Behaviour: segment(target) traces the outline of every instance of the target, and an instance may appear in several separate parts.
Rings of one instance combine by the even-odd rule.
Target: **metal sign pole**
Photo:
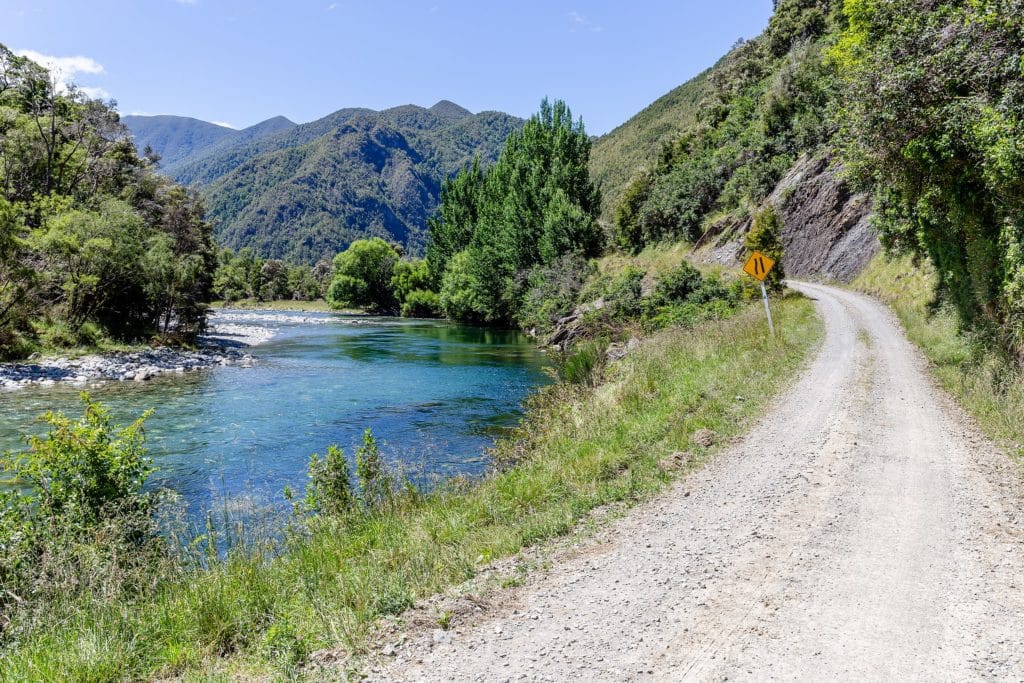
[[[770,310],[767,291],[763,280],[760,284],[763,297],[764,306],[766,311],[771,337],[775,335],[772,317]]]

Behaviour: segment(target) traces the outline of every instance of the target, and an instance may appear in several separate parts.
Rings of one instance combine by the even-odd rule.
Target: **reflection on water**
[[[385,455],[421,481],[463,473],[476,475],[487,466],[481,454],[500,432],[517,422],[520,402],[532,388],[545,381],[542,356],[518,333],[452,325],[438,322],[320,315],[316,323],[263,312],[249,320],[239,311],[237,321],[247,324],[269,324],[279,329],[277,337],[257,349],[258,365],[253,368],[224,367],[140,383],[109,383],[88,388],[95,398],[108,405],[119,421],[127,422],[149,407],[157,409],[146,428],[151,455],[160,469],[155,482],[176,489],[195,511],[205,509],[212,499],[255,491],[278,493],[287,485],[302,491],[309,454],[336,443],[352,454],[365,428],[371,428],[384,446]],[[80,414],[79,389],[59,386],[0,393],[0,449],[20,448],[19,434],[41,431],[34,419],[48,409]]]

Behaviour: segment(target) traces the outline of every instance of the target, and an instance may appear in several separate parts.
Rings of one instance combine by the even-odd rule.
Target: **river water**
[[[93,397],[108,406],[122,424],[151,407],[156,411],[146,424],[147,443],[158,470],[151,482],[178,491],[193,513],[202,513],[222,500],[247,495],[278,502],[286,485],[302,493],[310,454],[338,443],[351,457],[364,429],[372,429],[387,459],[421,485],[459,474],[477,475],[487,468],[486,447],[521,418],[520,405],[529,392],[546,381],[544,357],[519,333],[460,326],[443,322],[303,313],[234,311],[225,315],[234,324],[266,326],[277,332],[271,340],[251,349],[258,360],[254,368],[227,366],[140,382],[110,382],[86,387]],[[45,430],[36,420],[46,409],[81,415],[80,387],[56,386],[0,392],[0,450],[21,448],[20,434]]]

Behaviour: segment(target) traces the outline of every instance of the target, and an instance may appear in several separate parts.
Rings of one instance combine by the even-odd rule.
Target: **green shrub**
[[[369,511],[389,503],[393,498],[394,492],[394,482],[383,460],[381,453],[371,430],[367,429],[364,433],[361,447],[357,448],[356,459],[356,471],[360,486],[364,507]]]
[[[782,282],[785,277],[781,236],[783,221],[776,208],[769,203],[762,210],[755,214],[752,227],[744,241],[744,246],[748,253],[759,251],[775,261],[775,265],[765,280],[766,286],[773,291],[780,292],[783,288]]]
[[[479,322],[485,319],[486,307],[479,295],[481,285],[475,273],[471,270],[472,259],[468,251],[463,251],[453,255],[443,276],[440,297],[440,304],[445,315],[450,319],[472,322]]]
[[[560,369],[561,380],[571,384],[589,386],[596,384],[600,370],[604,364],[609,340],[603,338],[585,340],[578,343],[564,356]]]
[[[353,492],[348,464],[343,451],[335,445],[328,447],[326,456],[322,459],[315,453],[311,456],[308,468],[309,483],[307,487],[305,502],[308,509],[319,514],[336,515],[350,512],[355,505],[356,500]]]
[[[435,318],[442,317],[443,313],[440,296],[435,292],[427,290],[412,290],[406,296],[401,307],[401,314],[403,317],[426,318]]]
[[[142,488],[153,468],[146,454],[143,424],[150,411],[125,428],[114,428],[109,411],[82,393],[86,411],[77,421],[50,411],[40,419],[49,426],[46,436],[28,436],[28,448],[20,453],[6,452],[0,460],[0,471],[19,486],[0,494],[0,582],[0,617],[12,609],[34,611],[49,598],[58,594],[63,600],[93,589],[105,594],[125,591],[152,569],[152,551],[162,546],[153,517],[154,497]]]
[[[376,313],[394,313],[399,306],[393,287],[392,280],[399,255],[393,246],[379,238],[355,240],[344,252],[339,253],[334,260],[334,277],[328,289],[328,302],[335,307],[355,306]]]
[[[646,274],[643,270],[633,266],[629,266],[608,284],[604,294],[605,302],[614,312],[617,317],[633,317],[639,315],[642,310],[642,282]]]
[[[551,328],[559,319],[571,312],[580,298],[581,292],[589,277],[595,270],[594,266],[582,256],[574,253],[557,258],[551,265],[539,265],[532,268],[526,279],[526,293],[521,307],[517,314],[517,323],[523,329],[535,329],[543,333]]]

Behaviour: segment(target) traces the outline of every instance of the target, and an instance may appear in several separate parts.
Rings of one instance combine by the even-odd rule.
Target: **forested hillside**
[[[232,248],[253,247],[260,255],[307,263],[331,257],[359,237],[379,237],[402,244],[410,253],[423,253],[427,219],[437,206],[442,181],[479,156],[486,164],[494,161],[507,135],[521,125],[521,120],[504,114],[456,112],[445,111],[442,115],[421,107],[407,106],[376,113],[348,111],[325,122],[315,122],[278,137],[264,139],[248,147],[232,150],[233,169],[212,180],[205,190],[219,243]],[[213,169],[221,158],[215,155],[204,162],[204,168]],[[307,142],[295,145],[313,132],[320,133]],[[201,177],[211,178],[208,170]]]
[[[849,239],[851,247],[867,248],[862,226],[867,215],[884,243],[893,250],[927,256],[939,272],[939,297],[956,307],[963,324],[997,331],[1004,343],[1021,353],[1024,303],[1024,189],[1024,100],[1021,96],[1024,3],[1019,0],[911,3],[898,1],[780,0],[764,34],[737,46],[708,72],[684,85],[596,143],[591,169],[603,180],[604,216],[613,221],[615,238],[627,251],[680,238],[698,245],[741,237],[755,215],[767,206],[787,214],[789,237],[800,248],[833,220],[834,241]],[[682,132],[663,123],[670,117]]]
[[[704,72],[693,79],[677,87],[613,130],[594,141],[590,169],[592,178],[602,191],[602,217],[609,222],[626,186],[640,168],[651,168],[664,144],[674,139],[697,123],[701,104],[706,92],[708,72]]]
[[[141,151],[150,149],[160,157],[162,166],[172,165],[190,157],[226,138],[230,138],[236,131],[227,127],[187,117],[166,115],[152,116],[142,116],[131,115],[122,117],[122,121],[130,130],[137,148]]]
[[[216,257],[199,197],[154,173],[149,159],[139,157],[128,132],[113,109],[73,88],[61,89],[45,69],[0,45],[0,357],[23,356],[35,349],[95,344],[104,339],[135,340],[158,334],[187,341],[202,329]]]
[[[330,258],[360,237],[380,237],[400,244],[412,253],[423,253],[427,220],[438,204],[441,182],[477,158],[492,164],[509,134],[523,125],[521,119],[497,112],[472,113],[447,100],[428,108],[408,105],[381,111],[355,108],[342,109],[316,121],[297,126],[279,118],[225,136],[173,162],[162,161],[161,171],[182,183],[199,187],[207,199],[217,242],[233,249],[252,248],[260,256],[310,264]]]

